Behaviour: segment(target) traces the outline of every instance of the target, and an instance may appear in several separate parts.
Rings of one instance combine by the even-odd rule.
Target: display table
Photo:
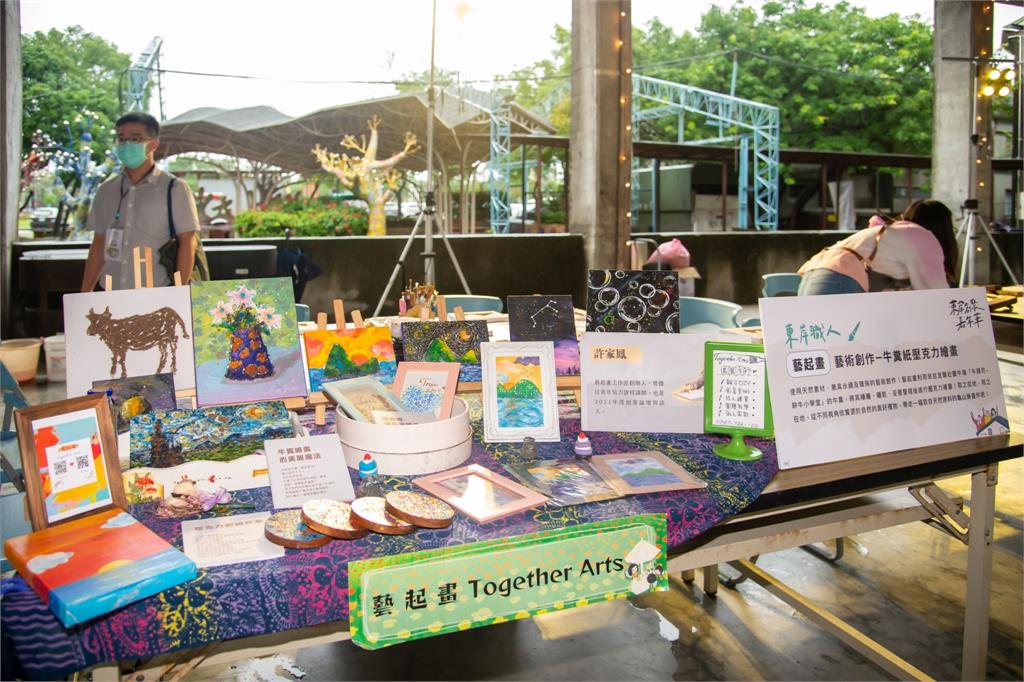
[[[640,495],[570,507],[545,506],[479,526],[460,514],[450,529],[419,530],[408,536],[369,535],[357,541],[337,541],[314,550],[288,550],[284,558],[201,570],[197,579],[73,629],[65,630],[42,602],[20,579],[5,580],[2,607],[2,649],[20,668],[12,669],[26,677],[53,678],[106,662],[145,659],[175,651],[275,633],[275,650],[281,650],[285,639],[308,636],[309,630],[292,630],[329,624],[316,630],[314,642],[347,637],[349,561],[507,537],[650,512],[667,513],[669,548],[676,548],[750,505],[777,472],[773,442],[753,441],[767,455],[759,462],[745,463],[721,459],[712,453],[713,446],[728,439],[714,436],[598,433],[590,435],[596,454],[659,449],[708,482],[708,489]],[[471,461],[503,473],[499,462],[518,456],[518,444],[482,444],[479,399],[471,399],[475,434]],[[580,425],[575,406],[563,406],[561,443],[538,443],[539,458],[570,457]],[[181,548],[181,521],[154,518],[151,504],[133,507],[132,513],[167,540]],[[269,487],[238,491],[236,501],[254,503],[256,512],[273,509]],[[386,490],[411,488],[410,478],[389,477],[383,483]],[[118,674],[112,665],[95,671],[94,679]]]

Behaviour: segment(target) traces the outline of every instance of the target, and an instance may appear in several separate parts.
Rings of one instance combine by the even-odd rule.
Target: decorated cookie
[[[353,501],[351,506],[352,516],[352,523],[358,527],[364,528],[378,533],[394,535],[406,534],[416,530],[414,526],[388,513],[385,508],[385,499],[381,497],[361,497]]]
[[[385,499],[385,510],[399,519],[418,526],[428,528],[443,528],[448,526],[453,522],[455,510],[445,502],[432,496],[410,491],[393,491],[386,494]]]
[[[355,539],[365,536],[368,531],[354,525],[351,516],[351,507],[345,502],[323,499],[309,500],[302,505],[301,515],[302,519],[311,529],[334,538],[343,539]]]
[[[265,521],[264,534],[269,541],[288,548],[298,549],[319,547],[331,541],[331,537],[318,532],[310,528],[302,519],[302,515],[300,509],[293,509],[275,513]]]

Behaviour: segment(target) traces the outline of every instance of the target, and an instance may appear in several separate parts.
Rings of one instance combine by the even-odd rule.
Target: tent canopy
[[[193,152],[217,153],[269,163],[285,169],[305,174],[322,170],[311,151],[316,144],[333,152],[343,152],[339,142],[346,134],[369,137],[368,121],[375,116],[380,116],[378,158],[385,158],[403,149],[405,132],[416,134],[421,148],[401,162],[400,167],[409,170],[424,170],[426,166],[426,144],[427,92],[421,91],[326,108],[293,119],[270,107],[262,106],[231,110],[207,107],[190,110],[161,125],[158,159]],[[441,162],[452,165],[489,158],[490,103],[480,97],[461,96],[439,89],[435,100],[434,135],[435,164]],[[511,101],[508,105],[511,135],[550,134],[555,130],[548,121]]]

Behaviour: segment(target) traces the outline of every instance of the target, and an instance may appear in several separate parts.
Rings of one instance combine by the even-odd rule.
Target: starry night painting
[[[461,364],[459,382],[480,382],[482,377],[480,362],[480,343],[488,341],[487,322],[480,320],[472,321],[439,321],[405,322],[401,324],[405,360],[417,362],[457,362]]]
[[[556,376],[580,376],[580,359],[574,317],[573,301],[571,295],[534,296],[508,296],[507,301],[510,335],[511,341],[552,341],[554,345]]]

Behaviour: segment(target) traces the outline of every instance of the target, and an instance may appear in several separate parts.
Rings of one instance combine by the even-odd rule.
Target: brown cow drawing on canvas
[[[125,362],[128,350],[140,351],[158,347],[160,352],[159,366],[152,374],[162,373],[169,358],[171,372],[176,373],[176,358],[178,339],[177,326],[181,326],[182,338],[189,338],[184,322],[178,313],[170,307],[163,307],[150,313],[114,319],[108,305],[103,313],[96,313],[91,307],[87,317],[89,324],[86,334],[99,337],[110,350],[112,357],[110,376],[114,378],[118,364],[121,368],[121,378],[127,378]]]

